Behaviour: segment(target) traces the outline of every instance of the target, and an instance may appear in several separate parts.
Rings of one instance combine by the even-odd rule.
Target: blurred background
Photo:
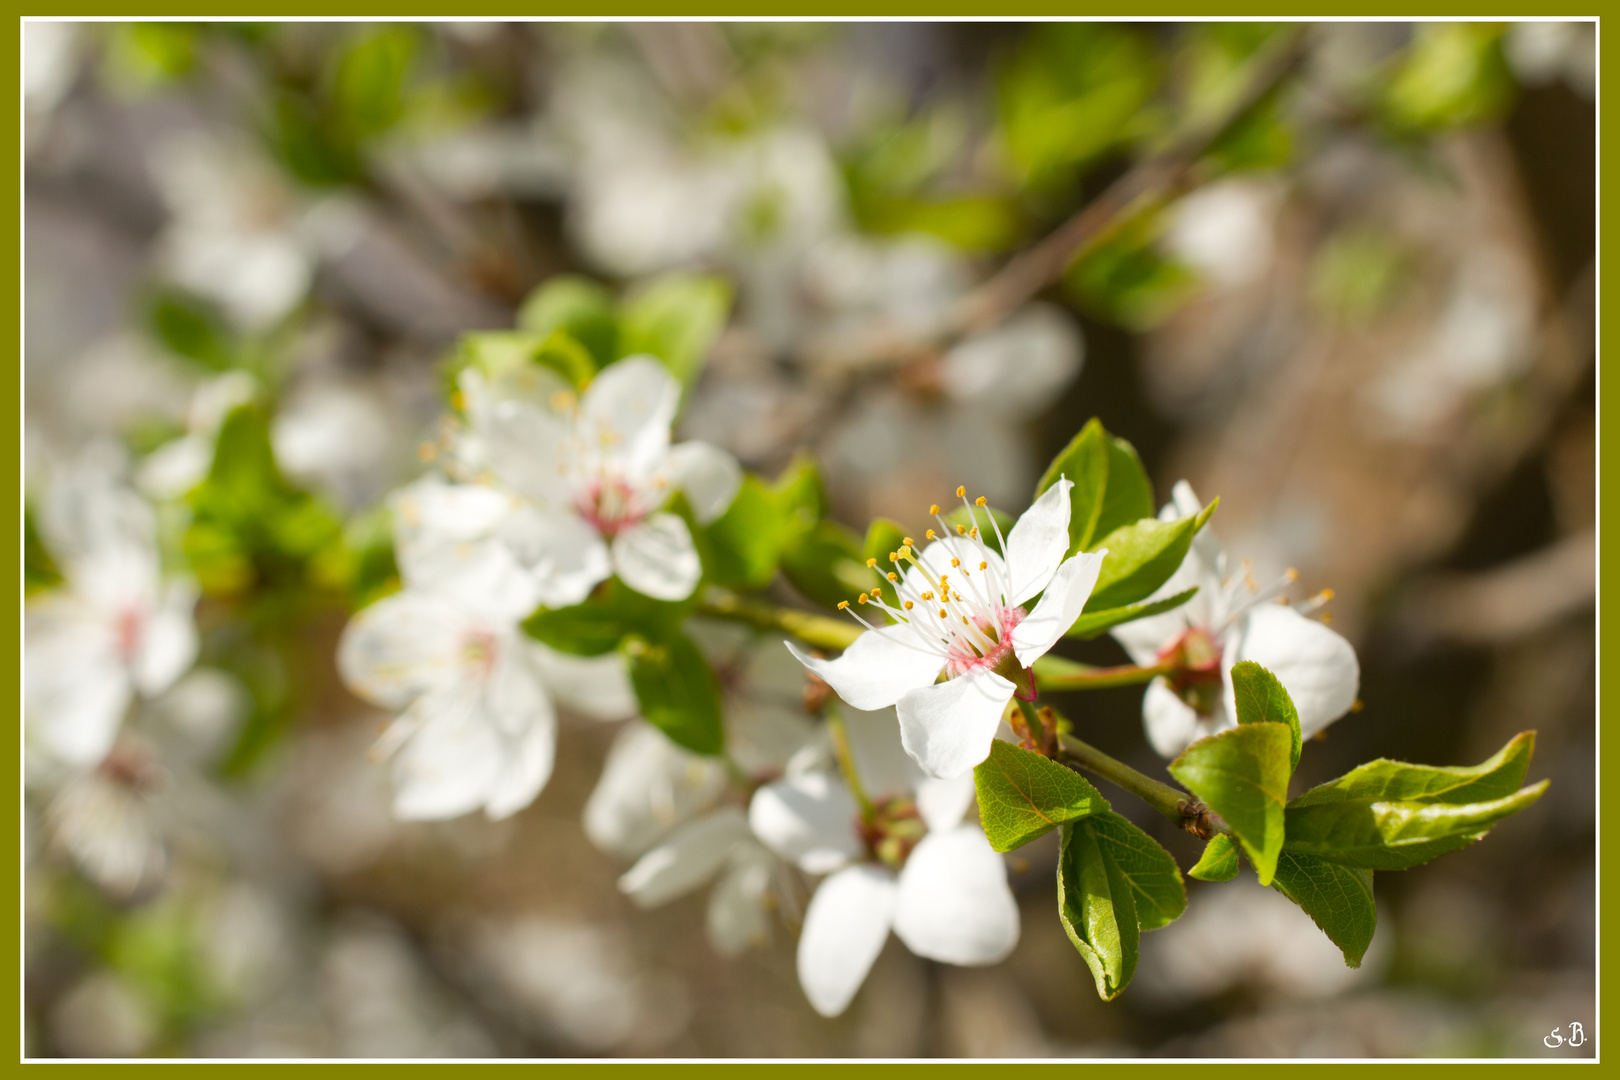
[[[26,803],[26,1042],[29,1055],[380,1056],[1589,1056],[1593,1046],[1545,1048],[1552,1029],[1594,1025],[1595,30],[1591,24],[407,24],[72,24],[25,24],[25,426],[30,590],[56,580],[33,510],[53,468],[91,453],[114,463],[157,505],[165,559],[201,582],[199,665],[129,719],[113,755],[83,783],[30,777]],[[1364,706],[1307,749],[1299,782],[1313,784],[1372,757],[1474,764],[1523,729],[1540,732],[1530,779],[1552,778],[1549,795],[1475,847],[1377,882],[1379,929],[1364,966],[1352,972],[1301,911],[1253,882],[1191,883],[1188,915],[1144,939],[1136,984],[1103,1005],[1054,911],[1055,833],[1010,860],[1025,930],[1011,959],[987,970],[937,966],[890,942],[852,1008],[829,1022],[809,1009],[793,972],[794,931],[730,961],[707,945],[702,894],[642,913],[615,889],[625,864],[590,847],[579,821],[614,729],[564,717],[556,775],[536,803],[511,819],[400,824],[390,816],[388,770],[366,758],[382,719],[337,682],[333,647],[349,613],[390,586],[386,492],[412,477],[445,409],[442,367],[462,331],[508,327],[531,288],[565,272],[624,287],[676,267],[729,277],[737,302],[680,425],[771,477],[801,448],[820,459],[837,517],[859,530],[877,513],[915,524],[921,507],[960,482],[1019,512],[1045,464],[1092,415],[1138,448],[1162,498],[1180,477],[1222,503],[1211,527],[1263,578],[1297,566],[1303,589],[1333,588],[1334,626],[1358,646]],[[1297,52],[1255,107],[1199,153],[1181,182],[1130,211],[994,330],[950,345],[951,315],[976,286],[1238,95],[1279,47]],[[1141,736],[1139,687],[1067,702],[1090,741],[1146,770],[1161,766]],[[195,485],[226,411],[249,398],[266,406],[249,448],[252,500]],[[1140,807],[1125,807],[1170,850],[1189,867],[1197,845]],[[1124,662],[1106,640],[1069,646],[1078,660]]]

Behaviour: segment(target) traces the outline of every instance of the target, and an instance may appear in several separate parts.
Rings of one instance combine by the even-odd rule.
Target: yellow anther
[[[871,591],[873,596],[877,597],[881,596],[881,586],[874,586]]]
[[[849,609],[850,605],[849,601],[845,600],[839,602],[837,606],[838,610],[844,610]]]
[[[874,558],[869,558],[865,561],[868,568],[875,568],[877,565],[877,560]]]
[[[900,560],[900,556],[898,552],[892,552],[888,554],[890,563],[896,563]]]
[[[969,625],[969,621],[966,616],[962,616],[962,621],[964,625]]]
[[[1320,617],[1321,621],[1325,624],[1331,624],[1333,616],[1331,612],[1323,612]]]
[[[869,599],[868,594],[863,592],[858,596],[858,602],[863,605],[867,603]]]
[[[970,530],[968,535],[973,538],[978,538],[979,534],[979,530],[976,526]]]
[[[1360,713],[1365,708],[1363,700],[1357,698],[1352,704],[1350,712],[1354,713]]]
[[[908,537],[903,537],[903,545],[908,548],[912,546],[915,542],[912,538]]]
[[[936,539],[936,534],[932,529],[928,529],[925,534],[926,539],[931,540]]]
[[[460,390],[456,390],[450,396],[450,400],[452,407],[458,411],[465,411],[466,407],[466,400],[465,396]]]
[[[908,600],[904,602],[904,609],[910,611],[913,607],[913,602]]]
[[[929,515],[936,515],[940,512],[940,508],[938,504],[931,504],[929,510]]]
[[[899,579],[897,574],[893,572],[889,572],[886,576],[890,582],[898,583]]]
[[[418,446],[418,454],[419,458],[424,464],[433,461],[438,454],[438,450],[434,443],[425,441]]]
[[[956,493],[957,497],[965,497],[965,486],[958,486]]]
[[[1333,589],[1329,588],[1325,588],[1321,591],[1320,596],[1323,602],[1329,601],[1334,598],[1335,594]]]
[[[960,567],[960,562],[959,558],[952,557],[951,564],[954,569]]]
[[[988,565],[986,561],[981,561],[978,568],[982,571],[986,570]]]
[[[1292,582],[1298,579],[1299,575],[1297,569],[1290,567],[1285,572],[1285,576],[1288,581]]]
[[[939,611],[939,617],[943,619],[947,617],[947,611],[942,607]]]
[[[980,507],[986,506],[986,498],[981,496],[975,500],[975,504]]]
[[[967,535],[967,530],[966,526],[958,524],[956,527],[959,535]]]

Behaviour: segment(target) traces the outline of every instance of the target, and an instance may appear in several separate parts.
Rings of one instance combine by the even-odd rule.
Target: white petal
[[[27,608],[24,663],[25,714],[28,735],[65,763],[90,767],[100,762],[112,747],[134,692],[128,672],[117,656],[113,637],[105,623],[70,600],[31,602]]]
[[[1049,488],[1018,520],[1007,537],[1006,565],[1010,579],[1008,601],[1019,606],[1046,587],[1068,550],[1070,542],[1068,530],[1070,511],[1069,491],[1074,485],[1064,477]]]
[[[797,967],[802,989],[815,1010],[830,1018],[843,1012],[859,989],[886,941],[893,919],[896,889],[893,877],[887,871],[869,864],[859,864],[843,870],[821,882],[807,909],[797,951]]]
[[[538,601],[549,607],[565,607],[582,602],[596,585],[613,574],[612,561],[608,547],[594,527],[569,509],[546,510],[526,504],[502,522],[498,535],[500,540],[532,577],[538,590]]]
[[[609,366],[597,375],[585,392],[581,405],[580,433],[587,446],[610,446],[604,454],[620,465],[629,479],[638,480],[648,477],[665,456],[670,444],[670,428],[679,402],[680,386],[664,365],[650,356],[631,356]]]
[[[554,712],[527,641],[520,632],[508,631],[496,635],[488,647],[494,650],[493,662],[487,674],[483,674],[482,707],[484,715],[502,734],[510,737],[521,735],[537,720],[550,724],[554,721]]]
[[[1016,945],[1020,931],[1019,909],[1008,886],[1003,858],[993,851],[977,825],[967,824],[942,833],[929,833],[912,852],[899,877],[893,929],[909,949],[920,956],[956,965],[988,965],[1006,958]]]
[[[734,807],[725,807],[710,815],[687,823],[675,829],[665,841],[647,853],[619,879],[618,885],[640,908],[651,908],[669,902],[705,883],[715,876],[739,843],[749,839],[749,827],[741,811]]]
[[[1184,702],[1164,680],[1158,679],[1148,686],[1143,699],[1143,718],[1146,737],[1156,752],[1166,759],[1174,758],[1194,741],[1236,724],[1228,721],[1224,710],[1218,715],[1208,718],[1200,718],[1196,710]]]
[[[394,778],[396,785],[393,812],[402,819],[439,819],[455,817],[483,806],[502,778],[508,746],[482,712],[478,686],[465,683],[421,695],[401,720],[415,730],[395,759]]]
[[[685,521],[671,513],[655,513],[617,535],[612,544],[613,567],[623,582],[636,591],[655,599],[670,601],[680,600],[690,596],[702,575],[702,567]]]
[[[677,746],[651,724],[635,720],[623,728],[614,740],[600,777],[585,806],[583,817],[585,832],[593,844],[607,852],[630,859],[648,850],[660,837],[699,808],[711,804],[728,783],[723,767],[715,760],[690,753]]]
[[[674,446],[665,457],[659,472],[669,484],[684,490],[698,523],[706,525],[721,516],[731,504],[742,482],[742,470],[736,459],[729,453],[709,443],[693,440]]]
[[[384,598],[357,613],[345,628],[338,646],[338,670],[348,688],[357,695],[384,708],[401,709],[422,692],[446,685],[460,670],[463,646],[473,625],[459,609],[442,599],[407,590]]]
[[[467,410],[487,464],[504,485],[525,496],[550,503],[567,503],[572,493],[568,467],[573,447],[573,427],[569,418],[557,414],[550,403],[560,395],[572,400],[572,387],[553,372],[536,364],[515,365],[492,377],[472,368],[464,370],[457,381],[467,403]]]
[[[756,790],[749,808],[749,824],[755,836],[772,850],[809,873],[827,873],[864,854],[863,845],[855,830],[858,813],[856,802],[842,781],[825,772],[810,772],[777,780]]]
[[[529,614],[539,602],[539,591],[530,574],[496,535],[519,508],[511,497],[485,485],[445,483],[430,479],[417,482],[399,492],[392,501],[396,540],[395,549],[403,580],[410,589],[449,597],[468,609],[497,620],[515,621]]]
[[[876,711],[844,710],[842,715],[855,765],[869,795],[874,799],[912,795],[928,777],[902,746],[897,718],[892,707]]]
[[[1359,683],[1359,669],[1355,651],[1347,640],[1328,627],[1283,605],[1263,604],[1251,609],[1243,620],[1242,639],[1230,663],[1249,659],[1269,669],[1287,690],[1298,711],[1302,732],[1307,737],[1321,730],[1347,712],[1355,702]]]
[[[1190,626],[1217,629],[1225,618],[1221,600],[1222,586],[1220,576],[1194,545],[1172,576],[1148,597],[1148,601],[1159,600],[1195,587],[1199,590],[1188,602],[1172,611],[1123,624],[1110,630],[1110,634],[1126,651],[1135,664],[1150,666],[1157,663],[1158,651],[1173,644]]]
[[[596,657],[582,657],[556,651],[536,642],[530,644],[534,662],[554,700],[570,712],[595,720],[616,721],[635,715],[639,706],[630,682],[623,657],[618,652]]]
[[[903,623],[864,632],[836,659],[824,660],[811,657],[791,642],[786,643],[788,648],[804,665],[829,684],[845,702],[857,709],[872,710],[893,705],[908,692],[932,684],[945,665],[944,656],[924,650],[916,632]]]
[[[938,832],[954,828],[959,824],[976,796],[973,774],[969,772],[953,779],[925,777],[918,782],[916,789],[916,802],[919,813],[931,832]]]
[[[213,457],[213,440],[197,434],[188,434],[169,441],[151,452],[141,463],[134,476],[135,485],[144,494],[155,499],[179,498],[201,483],[209,471]]]
[[[948,779],[963,775],[987,757],[1004,709],[1016,690],[1012,682],[982,667],[957,678],[906,693],[896,705],[902,740],[906,749],[928,775]]]
[[[1092,553],[1080,553],[1066,560],[1059,566],[1034,609],[1013,631],[1012,638],[1015,653],[1020,663],[1028,667],[1059,641],[1079,617],[1096,584],[1107,550],[1101,549]]]
[[[197,595],[196,585],[188,581],[172,583],[164,605],[149,617],[143,630],[139,651],[133,662],[133,678],[142,695],[153,696],[163,692],[193,665],[198,651],[198,639],[193,616]]]
[[[777,864],[773,856],[757,843],[745,842],[737,847],[712,891],[707,912],[707,928],[711,943],[723,956],[736,956],[749,947],[767,945],[771,936],[771,922],[769,909],[772,877]]]
[[[555,759],[556,729],[555,716],[548,702],[542,697],[538,708],[530,717],[528,722],[517,734],[504,736],[503,766],[485,801],[485,810],[488,817],[499,820],[527,807],[543,790],[551,775]]]

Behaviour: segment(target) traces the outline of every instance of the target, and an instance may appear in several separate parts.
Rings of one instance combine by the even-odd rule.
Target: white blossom
[[[882,584],[860,603],[883,611],[893,622],[880,628],[855,615],[868,628],[839,658],[829,661],[811,657],[789,641],[788,648],[854,708],[869,710],[895,705],[906,750],[931,776],[958,777],[985,759],[1005,709],[1035,660],[1046,653],[1078,618],[1095,585],[1106,550],[1067,557],[1070,480],[1061,478],[1014,525],[1002,543],[1005,559],[983,541],[975,508],[957,488],[975,524],[954,534],[933,506],[942,534],[916,556],[905,546],[895,563],[910,565],[889,574],[892,602],[883,600]],[[1001,533],[992,516],[987,525]],[[1033,609],[1024,607],[1039,594]]]
[[[971,776],[945,780],[925,775],[902,750],[890,713],[846,713],[846,728],[856,772],[873,809],[866,815],[841,776],[826,768],[795,772],[757,790],[749,807],[749,823],[758,839],[811,874],[826,874],[809,902],[796,954],[800,983],[813,1007],[825,1017],[842,1013],[864,981],[892,929],[914,954],[943,962],[966,966],[993,964],[1005,958],[1017,943],[1020,927],[1018,908],[1008,886],[1005,865],[976,825],[962,820],[974,797]]]
[[[1268,588],[1261,588],[1245,574],[1229,574],[1226,553],[1208,528],[1201,530],[1178,571],[1148,599],[1160,599],[1196,586],[1199,591],[1185,604],[1173,611],[1118,626],[1110,632],[1137,664],[1154,665],[1178,656],[1184,663],[1179,687],[1162,677],[1148,686],[1143,703],[1144,724],[1149,741],[1163,757],[1173,757],[1197,739],[1237,725],[1231,668],[1240,661],[1255,661],[1276,676],[1287,690],[1297,709],[1303,736],[1310,737],[1347,712],[1356,700],[1359,672],[1355,650],[1343,637],[1295,608],[1275,602],[1293,579],[1292,573]],[[1184,480],[1175,486],[1173,500],[1160,511],[1161,520],[1173,520],[1198,513],[1201,506],[1190,486]]]

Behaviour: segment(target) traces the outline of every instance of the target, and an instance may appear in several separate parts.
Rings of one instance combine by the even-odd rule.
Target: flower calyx
[[[1200,627],[1191,627],[1158,653],[1160,664],[1171,669],[1164,676],[1178,696],[1202,716],[1210,716],[1219,712],[1224,691],[1222,669],[1222,643],[1209,631]]]

